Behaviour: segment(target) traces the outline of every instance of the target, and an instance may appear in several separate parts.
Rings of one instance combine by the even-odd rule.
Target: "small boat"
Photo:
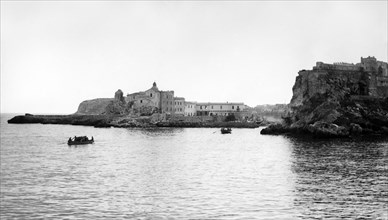
[[[221,128],[221,133],[224,134],[230,134],[232,130],[231,128]]]
[[[93,135],[91,139],[90,139],[86,136],[78,136],[80,137],[75,136],[74,138],[69,138],[68,141],[68,145],[79,145],[90,144],[94,143],[94,140]]]

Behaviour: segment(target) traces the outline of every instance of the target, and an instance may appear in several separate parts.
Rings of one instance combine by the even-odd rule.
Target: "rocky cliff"
[[[80,103],[77,111],[76,114],[95,115],[105,114],[107,106],[112,102],[115,100],[112,98],[97,98],[99,99],[86,100]]]
[[[355,70],[347,71],[332,69],[324,70],[320,69],[306,70],[300,71],[293,87],[293,96],[290,103],[287,115],[285,115],[283,123],[272,125],[261,131],[262,134],[280,134],[285,133],[310,134],[321,137],[343,137],[356,136],[362,134],[371,134],[388,135],[388,98],[385,96],[372,96],[370,89],[371,79],[374,73],[365,71],[361,68]]]
[[[123,92],[119,89],[119,90],[115,92],[114,98],[100,98],[96,99],[88,100],[81,102],[76,113],[76,114],[91,115],[98,115],[105,114],[109,115],[128,114],[130,111],[130,107],[125,101],[123,96]]]

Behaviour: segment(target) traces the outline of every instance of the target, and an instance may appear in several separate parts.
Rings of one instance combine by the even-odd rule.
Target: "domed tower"
[[[152,89],[156,91],[158,91],[158,88],[156,82],[153,82],[153,84]]]
[[[119,90],[115,92],[115,94],[114,99],[118,101],[124,101],[123,93],[121,89],[119,89]]]

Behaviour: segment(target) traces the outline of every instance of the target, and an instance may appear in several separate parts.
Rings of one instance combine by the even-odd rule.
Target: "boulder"
[[[363,130],[361,126],[360,125],[355,123],[351,123],[350,126],[350,133],[354,135],[356,135],[361,134]]]
[[[335,124],[322,121],[320,121],[308,126],[308,128],[307,128],[310,133],[317,137],[348,137],[349,135],[349,131],[343,126],[339,126]]]
[[[265,128],[260,131],[260,134],[270,134],[274,135],[286,133],[290,131],[289,127],[283,124],[277,123],[276,124],[272,124]]]

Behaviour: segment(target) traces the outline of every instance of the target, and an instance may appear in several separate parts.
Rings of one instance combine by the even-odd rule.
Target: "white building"
[[[210,103],[197,103],[196,106],[196,111],[198,116],[225,116],[230,115],[237,112],[244,111],[245,107],[244,103],[228,103],[230,102],[222,103],[214,103],[208,102]]]
[[[184,113],[185,116],[196,116],[196,102],[185,102],[185,106]]]

